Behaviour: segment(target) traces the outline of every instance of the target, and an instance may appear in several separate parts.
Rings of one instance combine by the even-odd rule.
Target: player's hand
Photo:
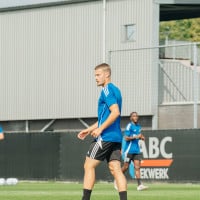
[[[4,140],[4,133],[0,133],[0,140]]]
[[[129,137],[125,136],[124,137],[125,142],[126,141],[130,141]]]
[[[78,133],[77,137],[82,140],[84,140],[86,137],[90,132],[86,129],[82,130],[82,131]]]
[[[91,133],[91,137],[92,136],[95,138],[97,138],[100,134],[101,136],[102,130],[99,128],[94,129]]]
[[[140,134],[140,138],[141,140],[145,140],[145,138],[143,134]]]

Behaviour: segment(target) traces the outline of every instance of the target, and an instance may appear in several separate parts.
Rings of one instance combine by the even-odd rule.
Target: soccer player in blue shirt
[[[0,124],[0,140],[3,140],[4,138],[4,134],[3,129]]]
[[[137,190],[139,191],[147,189],[148,187],[143,185],[141,182],[140,175],[140,171],[141,155],[139,143],[139,140],[145,140],[145,138],[143,134],[141,132],[141,127],[139,123],[138,122],[139,117],[137,112],[132,112],[130,115],[130,121],[126,127],[123,140],[125,140],[123,151],[122,153],[124,153],[124,164],[122,168],[123,173],[125,173],[129,167],[129,165],[131,162],[132,161],[134,165],[135,170],[135,176],[137,180],[138,184]]]
[[[121,93],[119,89],[111,82],[111,69],[109,65],[105,63],[103,63],[95,67],[95,77],[97,86],[102,86],[102,90],[98,102],[98,121],[92,125],[87,128],[83,130],[78,134],[78,138],[83,140],[86,136],[90,135],[95,138],[93,142],[92,142],[88,151],[86,157],[84,165],[84,174],[83,193],[82,200],[90,200],[91,193],[94,186],[95,180],[95,169],[100,163],[102,161],[106,159],[110,171],[116,181],[118,189],[120,200],[127,200],[127,186],[126,179],[122,171],[121,166],[121,149],[122,135],[120,125],[120,119],[122,100]]]

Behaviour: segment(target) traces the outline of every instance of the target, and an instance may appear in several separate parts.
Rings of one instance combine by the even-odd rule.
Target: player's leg
[[[83,189],[83,193],[82,200],[90,200],[91,193],[95,182],[95,169],[100,162],[100,159],[96,158],[98,157],[99,150],[100,152],[101,150],[99,146],[96,141],[93,141],[93,142],[90,146],[89,150],[88,150],[84,165],[84,174]]]
[[[111,173],[116,181],[117,187],[119,192],[120,200],[127,200],[127,182],[125,177],[124,174],[121,169],[121,165],[120,161],[116,160],[113,160],[109,162],[109,168]]]
[[[95,170],[96,166],[100,163],[100,161],[92,159],[93,158],[86,157],[86,159],[84,165],[84,173],[83,190],[83,195],[82,200],[90,200],[91,193],[94,186],[95,180]]]
[[[141,162],[140,155],[136,155],[134,159],[135,174],[135,176],[137,180],[138,185],[137,190],[139,191],[147,189],[148,187],[143,185],[141,181],[140,170],[140,166]]]
[[[128,170],[130,162],[131,162],[131,156],[130,158],[131,154],[126,154],[124,158],[124,163],[122,167],[122,172],[124,173]]]
[[[121,169],[123,173],[125,173],[129,167],[130,161],[131,163],[132,155],[133,154],[125,154],[124,158],[124,162],[122,168]],[[117,191],[118,189],[118,188],[116,180],[114,180],[114,187]]]
[[[95,170],[96,166],[101,162],[99,160],[95,160],[91,158],[87,157],[86,156],[84,167],[84,171],[83,188],[83,195],[82,200],[90,200],[90,195],[91,197],[92,190],[94,186],[95,180]]]
[[[119,194],[120,200],[127,200],[127,183],[126,178],[124,174],[121,169],[121,154],[120,150],[121,148],[121,144],[119,143],[114,143],[112,146],[112,151],[110,152],[109,153],[107,157],[106,157],[110,171],[116,181],[117,186]]]
[[[134,160],[135,174],[135,176],[137,180],[138,186],[141,185],[140,171],[140,160]]]
[[[95,182],[95,169],[98,165],[101,162],[98,160],[92,159],[88,157],[87,156],[84,164],[84,180],[83,187],[86,189],[90,189],[90,191],[93,187]]]
[[[118,191],[123,191],[127,190],[126,178],[125,177],[121,169],[121,165],[120,161],[116,160],[113,160],[109,162],[109,168],[111,173],[115,179],[118,187]]]

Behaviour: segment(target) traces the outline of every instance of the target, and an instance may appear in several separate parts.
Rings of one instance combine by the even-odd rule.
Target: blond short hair
[[[107,64],[107,63],[103,63],[98,65],[95,67],[95,70],[99,69],[103,69],[103,70],[108,72],[110,76],[111,74],[111,69],[110,65]]]

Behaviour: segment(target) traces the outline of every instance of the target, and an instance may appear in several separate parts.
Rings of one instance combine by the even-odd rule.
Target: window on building
[[[127,24],[129,25],[125,25],[125,40],[128,41],[135,41],[136,39],[136,25],[134,24]]]

